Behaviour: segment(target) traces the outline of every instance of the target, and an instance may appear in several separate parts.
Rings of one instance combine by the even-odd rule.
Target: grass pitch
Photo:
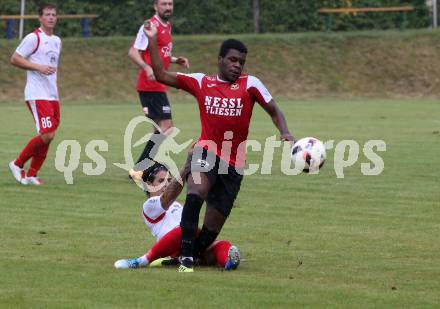
[[[386,141],[387,151],[377,153],[384,159],[385,169],[378,177],[361,175],[361,163],[371,162],[361,153],[356,164],[344,170],[345,178],[337,179],[333,166],[333,150],[328,151],[328,161],[319,175],[286,176],[281,173],[279,166],[281,150],[277,149],[271,175],[254,175],[245,177],[237,204],[219,237],[238,245],[245,260],[236,272],[222,272],[215,268],[197,268],[195,274],[179,274],[173,269],[114,270],[113,263],[116,259],[138,256],[153,244],[153,239],[144,226],[140,214],[144,194],[127,180],[126,173],[112,164],[123,162],[123,134],[128,121],[141,111],[136,101],[129,105],[99,104],[84,102],[64,104],[62,108],[62,124],[40,176],[47,182],[43,187],[25,187],[18,185],[9,173],[7,166],[34,131],[30,116],[24,105],[9,104],[0,106],[1,133],[0,218],[0,307],[47,308],[127,308],[214,307],[218,308],[281,307],[411,307],[436,308],[440,303],[440,247],[438,238],[440,231],[440,105],[434,100],[375,100],[337,101],[316,100],[280,102],[295,137],[315,136],[323,140],[356,140],[362,146],[372,138]],[[65,139],[77,139],[82,148],[79,168],[74,173],[74,185],[68,185],[54,166],[55,149]],[[173,104],[175,124],[182,131],[177,139],[182,142],[198,136],[199,128],[196,104]],[[105,173],[99,176],[85,176],[81,164],[93,162],[84,153],[85,145],[92,139],[107,140],[109,147],[108,152],[101,152],[107,163]],[[268,117],[256,105],[250,137],[261,142],[276,132]],[[262,153],[251,152],[248,163],[261,163]],[[140,136],[151,129],[146,127],[135,132]],[[175,160],[180,163],[185,159],[182,153]],[[141,148],[133,150],[137,155]]]

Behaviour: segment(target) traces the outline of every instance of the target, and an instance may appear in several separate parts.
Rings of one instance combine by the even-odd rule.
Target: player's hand
[[[45,65],[41,65],[38,70],[38,72],[39,72],[45,75],[50,75],[55,73],[56,72],[56,68],[49,66]]]
[[[189,67],[189,60],[187,58],[183,57],[178,57],[175,62],[177,64],[181,65],[183,67],[188,69]]]
[[[150,66],[147,65],[144,70],[145,70],[146,74],[148,80],[156,80],[153,70]]]
[[[148,20],[147,19],[144,23],[144,29],[143,29],[146,36],[150,39],[152,39],[156,37],[157,35],[157,29],[155,25]]]
[[[294,143],[296,142],[293,136],[289,133],[285,133],[280,136],[281,141],[285,142],[289,142],[293,148]]]

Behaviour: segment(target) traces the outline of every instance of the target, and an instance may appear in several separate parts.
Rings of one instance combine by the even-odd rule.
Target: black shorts
[[[243,177],[243,173],[236,170],[236,168],[226,163],[213,153],[210,153],[211,159],[207,159],[208,154],[207,150],[196,147],[193,153],[193,158],[191,168],[191,173],[199,172],[204,173],[207,177],[211,186],[206,200],[208,207],[213,207],[226,217],[228,217],[232,209],[235,200],[239,191]]]
[[[162,92],[139,92],[139,96],[141,104],[143,108],[144,114],[149,118],[154,120],[157,119],[172,119],[170,103],[169,102],[166,93]]]

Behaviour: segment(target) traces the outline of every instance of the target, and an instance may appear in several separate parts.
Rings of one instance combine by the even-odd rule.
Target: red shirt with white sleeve
[[[272,96],[267,89],[258,78],[248,75],[241,75],[235,83],[224,81],[215,76],[207,76],[201,73],[189,74],[177,73],[178,87],[192,94],[197,100],[199,106],[201,125],[202,130],[197,145],[201,146],[209,151],[213,152],[224,161],[237,168],[243,168],[245,164],[246,148],[246,141],[253,109],[255,101],[261,105],[267,104],[272,100]]]
[[[157,36],[157,44],[164,69],[168,70],[171,60],[172,50],[171,24],[169,22],[163,23],[157,16],[153,16],[149,21],[155,25],[158,31]],[[166,86],[154,80],[149,80],[144,69],[140,69],[138,75],[136,89],[140,92],[166,92]],[[151,66],[150,54],[148,50],[148,39],[143,30],[145,25],[142,25],[137,34],[133,47],[142,52],[142,57],[145,62],[146,63]]]

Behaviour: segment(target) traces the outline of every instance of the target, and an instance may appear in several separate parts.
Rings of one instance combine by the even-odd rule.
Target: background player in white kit
[[[34,119],[38,135],[30,139],[17,158],[9,163],[9,167],[15,179],[20,183],[24,185],[30,184],[35,185],[41,185],[42,181],[37,175],[46,158],[49,146],[55,135],[55,132],[58,127],[60,118],[59,99],[57,85],[57,70],[61,49],[61,39],[52,33],[57,22],[57,13],[56,6],[49,4],[42,4],[38,10],[39,15],[40,27],[33,32],[27,35],[22,41],[11,58],[11,64],[19,68],[27,70],[27,80],[24,93],[26,103]],[[25,173],[24,168],[24,164],[32,158],[28,171]]]
[[[137,268],[149,266],[175,265],[179,263],[177,259],[162,259],[166,257],[177,258],[180,254],[181,231],[180,224],[183,206],[175,200],[184,187],[175,179],[170,179],[168,171],[165,166],[157,163],[143,172],[143,179],[149,198],[143,205],[142,214],[144,222],[157,241],[147,253],[137,258],[129,259],[122,259],[115,262],[115,268],[122,269]],[[216,265],[225,270],[235,270],[238,266],[240,262],[240,254],[237,247],[231,245],[229,241],[220,240],[213,243],[200,257],[200,265]],[[190,168],[190,161],[188,160],[185,166],[180,172],[180,179],[185,180]]]

